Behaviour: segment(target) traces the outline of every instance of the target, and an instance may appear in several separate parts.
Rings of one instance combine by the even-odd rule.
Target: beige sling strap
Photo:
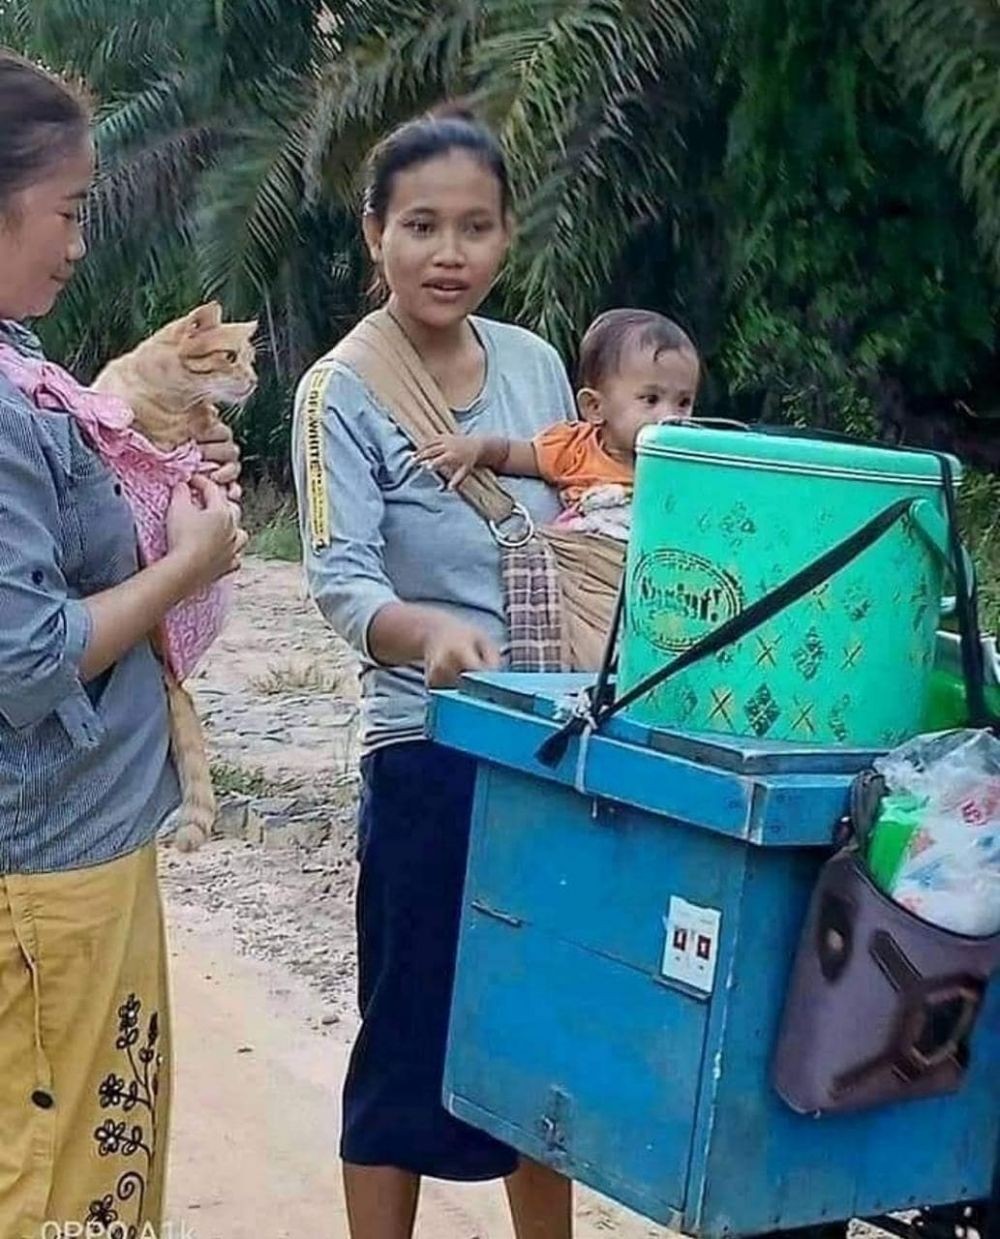
[[[451,408],[407,336],[387,311],[379,310],[365,318],[328,355],[349,366],[363,381],[416,447],[423,447],[442,435],[460,433]],[[531,537],[531,522],[523,508],[505,491],[491,470],[479,469],[469,476],[459,489],[462,496],[498,534],[502,546],[507,539],[513,542]],[[521,523],[521,530],[505,532],[504,525]]]
[[[595,671],[600,668],[612,622],[625,562],[625,548],[622,543],[601,535],[584,534],[547,527],[540,531],[556,562],[563,602],[564,644],[569,653],[568,668],[579,671]]]
[[[547,528],[537,532],[527,511],[509,495],[491,470],[479,468],[457,488],[461,495],[488,525],[501,550],[513,665],[522,670],[593,669],[599,666],[624,564],[624,547],[612,539]],[[405,333],[386,310],[369,315],[333,349],[327,358],[348,365],[418,449],[443,435],[460,433],[448,402]]]

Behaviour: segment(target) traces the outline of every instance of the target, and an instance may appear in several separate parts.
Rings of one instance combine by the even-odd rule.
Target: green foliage
[[[302,554],[298,523],[293,513],[286,513],[275,518],[254,537],[249,547],[249,551],[266,559],[279,560],[287,562],[300,562]]]
[[[962,192],[976,211],[977,235],[996,272],[1000,272],[1000,40],[1000,6],[993,0],[875,0],[873,27],[876,39],[901,87],[920,103],[924,128],[957,173]]]
[[[211,772],[213,787],[217,796],[221,798],[236,797],[263,798],[281,791],[287,785],[272,780],[259,768],[247,769],[236,764],[224,761],[214,761],[211,766]]]
[[[595,309],[595,302],[612,277],[627,243],[647,222],[670,214],[669,202],[676,195],[682,151],[679,133],[681,84],[688,76],[683,57],[693,47],[697,25],[685,0],[656,0],[644,5],[609,0],[572,4],[544,3],[497,5],[499,19],[476,48],[473,75],[510,155],[514,180],[524,204],[519,242],[507,271],[504,297],[511,311],[568,351]]]
[[[983,631],[993,635],[1000,635],[1000,477],[981,474],[972,474],[963,481],[959,502],[959,517],[964,539],[975,561],[980,599],[980,618]]]
[[[994,342],[995,289],[971,248],[971,221],[941,160],[921,142],[918,123],[866,48],[866,5],[838,0],[749,0],[734,46],[743,52],[732,65],[739,87],[731,119],[727,171],[731,251],[730,314],[722,358],[733,392],[753,395],[768,416],[871,434],[886,385],[901,376],[912,394],[963,390]]]
[[[301,546],[295,505],[282,483],[265,474],[245,492],[243,503],[243,521],[251,537],[249,552],[266,558],[295,562],[301,560]]]
[[[304,367],[364,312],[366,271],[358,221],[360,168],[369,145],[395,124],[448,96],[465,95],[498,129],[510,156],[520,214],[516,245],[493,303],[499,312],[542,331],[570,356],[581,328],[594,312],[611,304],[645,304],[675,315],[694,331],[708,360],[704,410],[876,431],[892,403],[913,419],[925,408],[977,402],[995,386],[1000,224],[1000,11],[992,0],[281,0],[0,0],[0,39],[88,81],[96,97],[100,173],[90,212],[92,256],[45,331],[51,349],[86,374],[207,294],[221,296],[231,314],[260,316],[262,386],[238,427],[251,469],[283,468],[293,386]]]

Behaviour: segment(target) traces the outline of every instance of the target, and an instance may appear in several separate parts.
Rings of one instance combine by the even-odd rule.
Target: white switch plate
[[[699,907],[675,896],[670,898],[666,927],[666,939],[661,972],[664,977],[687,985],[705,994],[710,994],[714,987],[721,922],[721,910]]]

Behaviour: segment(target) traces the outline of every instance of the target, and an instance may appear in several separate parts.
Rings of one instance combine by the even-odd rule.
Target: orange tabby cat
[[[257,322],[223,324],[221,307],[213,301],[163,328],[128,354],[110,363],[92,384],[96,390],[116,396],[130,405],[135,415],[133,427],[155,445],[167,451],[204,434],[219,417],[216,405],[244,402],[256,390],[255,353],[252,341]],[[210,837],[217,812],[204,738],[194,704],[186,690],[169,673],[165,674],[171,725],[171,743],[183,797],[173,844],[181,851],[195,850]]]

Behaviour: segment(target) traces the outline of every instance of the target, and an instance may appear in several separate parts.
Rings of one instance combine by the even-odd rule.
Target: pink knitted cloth
[[[173,487],[185,482],[205,467],[200,451],[192,442],[167,453],[154,447],[132,427],[133,412],[122,400],[81,387],[64,369],[43,360],[26,357],[7,345],[0,344],[0,370],[39,410],[68,413],[76,419],[87,441],[117,476],[134,515],[141,561],[148,566],[166,554],[166,516]],[[188,677],[220,632],[231,600],[232,584],[227,579],[181,602],[168,613],[162,626],[163,653],[170,670],[179,682]]]

